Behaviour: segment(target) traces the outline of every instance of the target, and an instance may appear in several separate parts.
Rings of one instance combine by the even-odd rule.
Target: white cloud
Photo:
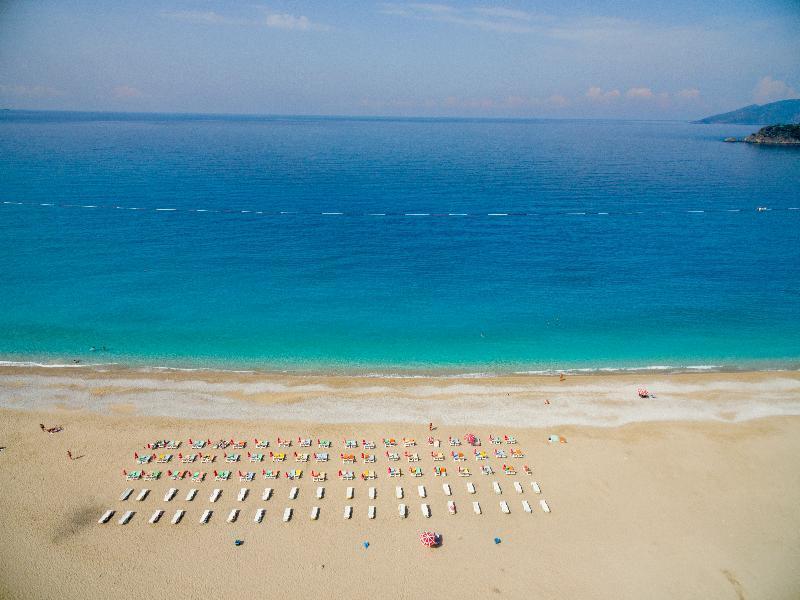
[[[533,16],[532,14],[521,10],[517,10],[498,7],[478,7],[471,10],[476,13],[488,17],[502,18],[507,19],[528,21],[532,20]]]
[[[112,90],[112,94],[115,98],[122,99],[139,98],[143,96],[142,92],[138,89],[134,87],[127,85],[121,85],[113,88]]]
[[[629,89],[626,93],[627,98],[648,100],[654,98],[654,94],[650,87],[635,87]]]
[[[759,104],[762,104],[784,99],[796,98],[800,97],[798,91],[782,80],[776,80],[769,76],[765,76],[760,79],[753,92],[754,101]]]
[[[64,92],[48,86],[38,85],[12,84],[0,84],[0,93],[12,96],[32,98],[41,98],[62,96]]]
[[[600,87],[596,86],[591,86],[587,91],[585,95],[588,99],[594,102],[607,102],[621,98],[620,90],[616,89],[605,91]]]
[[[700,98],[700,91],[695,88],[689,88],[687,89],[683,89],[679,91],[675,94],[678,98],[690,100]]]
[[[508,9],[500,7],[477,7],[464,9],[445,4],[429,3],[412,3],[406,4],[386,3],[380,11],[383,14],[446,23],[466,27],[502,33],[526,33],[541,32],[542,28],[536,26],[535,21],[549,18],[519,10]]]
[[[229,17],[218,13],[214,11],[162,11],[161,15],[165,17],[192,23],[215,25],[219,24],[232,25],[248,24],[248,20]]]
[[[329,27],[318,23],[313,22],[307,17],[303,15],[296,16],[288,13],[274,13],[266,15],[265,23],[268,27],[289,30],[307,31],[314,30],[320,31],[329,29]]]

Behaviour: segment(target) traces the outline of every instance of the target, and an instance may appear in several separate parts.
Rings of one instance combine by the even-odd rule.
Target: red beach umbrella
[[[435,533],[429,531],[425,531],[420,534],[420,540],[423,545],[430,548],[435,546],[437,543],[437,537]]]
[[[477,437],[472,433],[468,433],[464,436],[464,440],[468,443],[472,445],[474,445],[477,440]]]

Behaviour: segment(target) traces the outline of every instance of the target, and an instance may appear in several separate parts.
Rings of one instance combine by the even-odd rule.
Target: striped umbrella
[[[430,548],[437,545],[437,536],[434,532],[426,531],[420,534],[420,540],[423,545]]]

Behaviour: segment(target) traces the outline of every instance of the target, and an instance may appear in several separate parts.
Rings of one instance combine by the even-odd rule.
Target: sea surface
[[[0,113],[0,358],[8,361],[110,363],[136,365],[378,373],[477,373],[574,369],[703,368],[798,368],[800,357],[800,150],[721,143],[723,137],[747,135],[754,127],[637,121],[369,119],[7,112]]]

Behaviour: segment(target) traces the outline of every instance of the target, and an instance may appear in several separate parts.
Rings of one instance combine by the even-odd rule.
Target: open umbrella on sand
[[[420,533],[420,540],[423,545],[429,548],[435,547],[438,543],[438,536],[434,532],[427,531]]]
[[[471,433],[467,433],[464,437],[464,440],[469,444],[474,446],[477,441],[477,437],[475,434]]]

